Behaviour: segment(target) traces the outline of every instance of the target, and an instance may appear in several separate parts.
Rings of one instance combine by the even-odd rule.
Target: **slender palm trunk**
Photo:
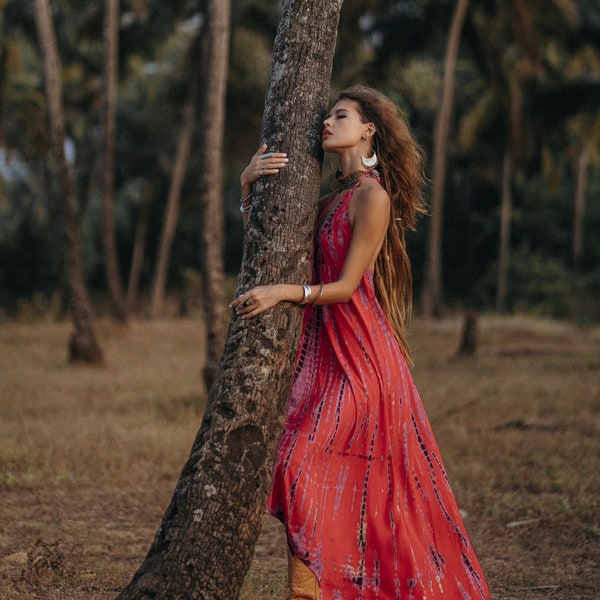
[[[510,241],[512,210],[512,191],[513,159],[511,151],[508,147],[505,151],[502,170],[501,213],[500,235],[499,248],[499,261],[497,279],[496,311],[502,314],[506,308],[506,302],[508,287],[508,269],[510,253]]]
[[[113,313],[116,319],[123,322],[127,320],[127,311],[121,278],[116,242],[116,236],[114,218],[114,165],[116,106],[118,71],[118,34],[119,0],[105,0],[105,75],[104,106],[104,150],[103,173],[103,230],[104,262],[107,286]]]
[[[589,152],[585,146],[583,146],[577,158],[576,167],[576,181],[574,210],[573,233],[573,267],[575,272],[579,271],[583,245],[583,228],[585,209],[585,203],[587,176],[590,160]]]
[[[92,323],[91,308],[83,276],[83,263],[81,255],[81,244],[76,212],[76,205],[73,176],[65,154],[65,122],[62,92],[61,65],[48,0],[35,0],[35,18],[44,62],[46,91],[50,121],[52,148],[57,170],[61,194],[67,249],[66,266],[71,295],[70,300],[70,313],[74,327],[69,344],[69,360],[80,361],[100,365],[103,361],[102,352],[97,342]]]
[[[136,227],[133,252],[128,283],[126,301],[128,313],[136,309],[138,298],[139,283],[141,276],[144,258],[150,209],[150,198],[146,197],[142,201]]]
[[[225,295],[224,240],[224,213],[222,172],[221,168],[225,117],[225,101],[229,51],[230,9],[230,0],[209,0],[207,8],[207,27],[204,39],[204,71],[207,81],[202,101],[202,109],[199,129],[203,138],[203,166],[200,185],[201,231],[200,257],[204,275],[203,286],[203,302],[207,339],[204,372],[205,386],[209,389],[215,376],[226,339],[228,310]]]
[[[160,316],[163,311],[170,254],[178,220],[181,192],[185,178],[192,138],[195,126],[196,107],[199,89],[199,81],[196,76],[192,83],[190,95],[183,112],[183,119],[179,136],[173,173],[169,189],[153,281],[150,313],[152,317]]]
[[[6,92],[7,74],[8,50],[6,46],[2,45],[0,48],[0,147],[5,146],[5,136],[4,125],[5,121],[4,112]]]
[[[462,30],[470,0],[457,0],[450,29],[446,52],[441,103],[435,122],[432,178],[431,217],[425,268],[425,275],[421,298],[422,315],[426,317],[439,316],[443,310],[442,244],[444,191],[446,180],[448,139],[453,106],[456,65]]]

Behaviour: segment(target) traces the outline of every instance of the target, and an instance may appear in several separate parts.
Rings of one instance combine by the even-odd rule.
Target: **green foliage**
[[[564,265],[564,261],[557,258],[546,257],[532,252],[527,247],[522,247],[513,253],[510,267],[511,301],[514,310],[525,312],[532,312],[540,316],[560,318],[569,318],[576,317],[580,308],[580,300],[585,293],[585,281],[577,277]]]
[[[510,262],[509,273],[509,291],[507,301],[508,311],[526,313],[542,317],[574,320],[582,323],[597,322],[600,317],[600,276],[600,271],[585,276],[574,273],[561,258],[548,256],[532,250],[529,246],[524,245],[513,251]],[[475,296],[478,305],[482,307],[493,306],[498,264],[494,264],[476,286]]]
[[[50,231],[45,225],[35,214],[32,206],[22,214],[22,218],[13,228],[12,235],[0,236],[0,243],[0,305],[12,314],[17,308],[20,300],[32,301],[36,298],[44,297],[49,300],[56,286],[56,281],[59,277],[58,262],[60,257],[54,254],[55,244]]]
[[[443,272],[447,298],[457,304],[477,303],[482,309],[494,307],[502,156],[511,132],[508,126],[515,82],[521,81],[523,115],[519,127],[512,230],[513,253],[508,284],[510,310],[529,310],[549,315],[596,319],[600,272],[600,202],[600,118],[598,110],[600,63],[600,22],[594,0],[530,2],[535,31],[526,44],[514,27],[513,3],[488,2],[471,3],[464,29],[456,77],[455,112],[450,139],[443,240]],[[150,284],[182,117],[192,81],[201,71],[197,54],[203,26],[203,2],[146,0],[147,17],[132,12],[130,3],[122,3],[119,37],[120,54],[115,177],[115,214],[120,262],[127,277],[139,215],[147,208],[149,223],[141,285],[144,293]],[[7,306],[61,289],[62,228],[49,152],[49,139],[43,81],[31,2],[0,1],[0,217],[0,304]],[[379,87],[401,106],[427,153],[432,145],[433,124],[438,106],[446,41],[453,2],[434,0],[359,0],[343,4],[331,91],[362,81]],[[101,202],[103,51],[103,4],[56,0],[52,5],[61,56],[69,149],[75,176],[87,282],[100,296],[104,290]],[[243,229],[238,209],[239,173],[257,146],[280,4],[277,0],[233,0],[224,165],[227,269],[234,275],[241,259]],[[199,271],[197,199],[202,148],[193,142],[168,279],[170,288],[186,287],[187,273]],[[573,164],[583,144],[589,152],[583,246],[578,275],[572,269],[574,175]],[[416,285],[420,283],[427,228],[426,218],[409,241]],[[527,61],[537,52],[542,69],[534,72]]]

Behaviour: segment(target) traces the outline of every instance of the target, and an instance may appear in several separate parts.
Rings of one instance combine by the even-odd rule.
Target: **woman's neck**
[[[340,160],[338,169],[342,176],[347,176],[357,171],[361,170],[365,170],[365,168],[362,164],[360,158],[360,154],[353,153],[351,154],[340,154],[339,156]]]

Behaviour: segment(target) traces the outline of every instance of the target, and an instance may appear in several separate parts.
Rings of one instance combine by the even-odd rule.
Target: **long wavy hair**
[[[427,212],[422,196],[423,176],[423,154],[410,129],[396,105],[379,91],[364,85],[356,85],[340,92],[333,104],[345,98],[357,102],[359,114],[364,123],[373,123],[376,129],[373,139],[373,146],[379,159],[378,170],[382,185],[390,197],[391,214],[386,236],[382,249],[376,261],[374,276],[375,291],[403,353],[410,363],[410,352],[407,337],[407,322],[410,317],[412,306],[412,277],[410,261],[407,253],[405,234],[407,229],[414,230],[418,216]]]

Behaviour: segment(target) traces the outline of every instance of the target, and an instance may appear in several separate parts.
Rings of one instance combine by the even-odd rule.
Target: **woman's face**
[[[325,119],[323,123],[323,129],[322,146],[324,151],[337,153],[337,152],[353,148],[361,144],[364,136],[368,129],[368,124],[362,122],[361,118],[358,111],[358,105],[354,100],[346,99],[342,99],[333,106],[329,114]]]

